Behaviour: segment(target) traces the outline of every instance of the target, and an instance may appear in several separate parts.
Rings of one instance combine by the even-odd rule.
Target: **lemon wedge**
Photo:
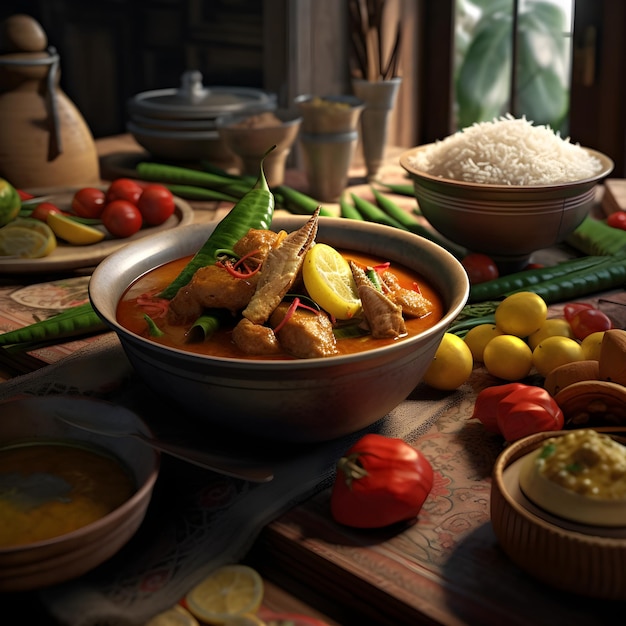
[[[361,305],[357,289],[348,261],[335,249],[327,244],[317,243],[307,252],[302,269],[304,284],[311,298],[332,316],[338,319],[349,319],[353,317],[359,312]]]
[[[28,218],[17,218],[0,229],[0,256],[13,256],[25,258],[40,258],[49,255],[57,247],[57,241],[54,233],[48,225],[39,220]]]
[[[0,178],[0,227],[10,223],[19,213],[21,206],[21,202],[20,197],[17,191],[7,180]]]
[[[246,565],[233,564],[220,567],[189,591],[185,598],[188,609],[197,619],[209,624],[220,624],[229,623],[232,619],[256,613],[263,599],[264,591],[262,578],[256,570]]]
[[[87,245],[100,242],[105,236],[104,232],[90,226],[77,222],[66,216],[55,213],[50,213],[47,218],[47,223],[57,236],[67,242],[74,245]]]

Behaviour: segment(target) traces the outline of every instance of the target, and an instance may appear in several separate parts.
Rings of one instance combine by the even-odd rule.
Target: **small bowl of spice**
[[[250,115],[228,115],[216,119],[216,125],[220,137],[226,147],[238,159],[241,174],[257,177],[260,161],[272,146],[277,146],[265,157],[264,170],[268,183],[271,187],[281,185],[284,181],[286,162],[299,131],[302,119],[299,111],[284,109],[271,110]]]

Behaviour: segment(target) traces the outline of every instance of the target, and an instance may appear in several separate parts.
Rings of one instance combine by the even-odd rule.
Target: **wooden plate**
[[[94,266],[116,250],[130,242],[162,231],[180,227],[193,222],[193,209],[184,199],[175,196],[175,212],[166,222],[157,226],[143,228],[133,236],[122,239],[113,237],[107,233],[106,237],[99,243],[82,246],[70,245],[59,239],[57,247],[50,255],[42,258],[33,259],[12,257],[8,258],[0,257],[0,273],[7,274],[11,273],[20,274],[42,274]],[[64,210],[69,210],[72,198],[78,187],[71,188],[39,189],[29,191]]]

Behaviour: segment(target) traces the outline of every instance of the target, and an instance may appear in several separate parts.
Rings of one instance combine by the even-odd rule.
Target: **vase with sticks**
[[[395,105],[402,78],[398,75],[401,38],[401,23],[398,17],[394,30],[389,24],[390,3],[386,0],[348,0],[351,43],[351,70],[353,91],[356,96],[366,103],[360,119],[362,149],[368,179],[375,179],[383,161],[388,135],[390,115]],[[389,32],[393,33],[393,42],[390,47],[387,45]]]

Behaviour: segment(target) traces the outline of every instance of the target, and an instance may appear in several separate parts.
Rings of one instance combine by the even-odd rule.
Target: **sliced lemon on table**
[[[224,624],[235,618],[256,613],[262,602],[264,593],[263,581],[259,573],[254,569],[245,565],[234,564],[220,567],[189,591],[185,598],[188,609],[197,619],[210,624]]]
[[[359,312],[361,305],[356,285],[348,261],[335,249],[327,244],[317,243],[307,252],[302,269],[303,278],[306,289],[315,302],[332,316],[338,319],[350,319]]]
[[[17,218],[0,229],[0,256],[12,256],[24,258],[40,258],[48,255],[57,247],[57,241],[54,233],[48,225],[39,220],[28,218]]]
[[[88,245],[100,242],[105,236],[104,232],[85,224],[79,223],[67,216],[55,213],[48,214],[47,223],[57,236],[67,242],[74,245]]]

